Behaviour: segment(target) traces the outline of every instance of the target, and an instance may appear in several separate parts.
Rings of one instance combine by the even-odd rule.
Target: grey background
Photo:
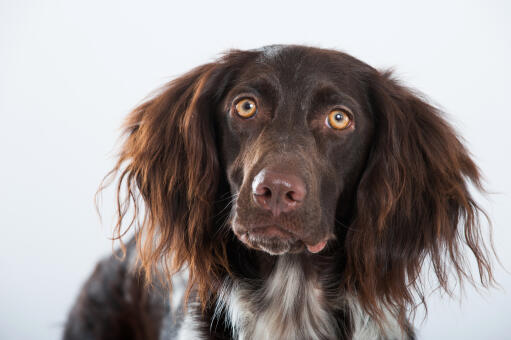
[[[305,5],[296,1],[218,2],[148,2],[143,3],[94,1],[14,1],[0,1],[0,339],[54,339],[59,337],[65,317],[83,281],[89,274],[98,258],[111,252],[111,243],[108,239],[113,213],[113,191],[107,190],[102,203],[103,221],[101,225],[94,209],[93,196],[102,177],[113,165],[119,129],[123,117],[154,89],[193,67],[213,59],[228,48],[253,48],[276,43],[296,43],[343,50],[378,68],[395,67],[397,75],[406,83],[422,91],[449,114],[449,119],[461,133],[485,175],[491,195],[479,198],[492,217],[496,247],[503,263],[509,268],[511,261],[511,198],[510,85],[511,73],[510,4],[505,1],[382,1],[329,2],[317,0]],[[429,317],[423,322],[421,311],[415,321],[421,339],[509,339],[511,306],[509,274],[497,266],[496,276],[503,288],[479,293],[467,285],[462,302],[434,294],[429,299]]]

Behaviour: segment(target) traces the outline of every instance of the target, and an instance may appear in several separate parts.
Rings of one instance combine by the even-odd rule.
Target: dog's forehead
[[[255,50],[260,53],[259,57],[247,65],[240,78],[240,82],[249,83],[254,80],[264,79],[274,84],[277,88],[291,90],[286,93],[293,93],[299,96],[303,96],[319,87],[323,87],[328,84],[355,97],[360,89],[361,80],[372,68],[359,60],[341,52],[291,45],[272,45]]]

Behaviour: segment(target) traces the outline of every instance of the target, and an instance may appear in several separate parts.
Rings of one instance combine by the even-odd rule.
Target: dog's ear
[[[224,241],[214,227],[214,206],[219,189],[219,180],[222,176],[217,152],[214,124],[215,111],[229,83],[236,71],[248,56],[241,52],[233,51],[216,62],[200,66],[168,84],[155,96],[135,109],[129,116],[125,124],[125,139],[118,162],[112,173],[120,173],[118,185],[118,213],[117,236],[121,236],[121,226],[131,208],[138,220],[137,241],[139,257],[149,281],[151,273],[164,273],[167,280],[174,273],[186,266],[189,272],[189,287],[198,286],[200,294],[206,294],[205,289],[217,279],[220,271],[225,270],[227,266]]]
[[[486,216],[476,203],[470,193],[469,183],[482,190],[479,171],[451,126],[445,121],[438,109],[429,104],[416,93],[402,86],[387,73],[375,72],[368,84],[370,101],[376,125],[373,145],[368,161],[357,190],[355,219],[346,236],[347,265],[346,272],[347,286],[357,297],[367,312],[377,319],[382,320],[383,314],[382,307],[389,309],[404,323],[405,310],[414,305],[414,295],[424,302],[423,285],[420,275],[422,264],[426,261],[430,261],[440,287],[450,293],[450,276],[460,283],[464,278],[473,281],[463,254],[463,244],[467,245],[474,256],[478,266],[481,284],[485,285],[493,283],[493,279],[488,251],[483,243],[479,223],[480,215]]]

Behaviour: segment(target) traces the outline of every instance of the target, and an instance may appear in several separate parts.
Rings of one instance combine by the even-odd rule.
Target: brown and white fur
[[[441,112],[418,94],[402,85],[388,72],[382,72],[346,54],[336,51],[300,46],[271,46],[256,50],[230,52],[216,61],[199,67],[166,85],[159,93],[135,109],[126,120],[124,143],[111,177],[118,175],[118,221],[115,234],[120,237],[131,210],[135,217],[127,227],[136,225],[136,235],[125,250],[130,261],[122,262],[113,257],[102,261],[83,289],[64,330],[67,339],[414,339],[407,313],[425,299],[421,269],[427,260],[441,289],[449,291],[449,284],[471,278],[465,259],[464,245],[477,262],[482,285],[487,286],[493,282],[489,253],[482,240],[478,217],[484,214],[470,194],[469,183],[482,190],[479,171],[464,146]]]

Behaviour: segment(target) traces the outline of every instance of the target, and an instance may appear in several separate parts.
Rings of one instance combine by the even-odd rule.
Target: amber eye
[[[245,118],[249,118],[255,115],[257,108],[255,101],[249,98],[243,98],[237,102],[235,106],[236,112],[240,117]]]
[[[351,119],[349,115],[345,110],[335,109],[331,111],[327,117],[326,121],[328,126],[334,129],[338,130],[342,130],[350,126],[351,124]]]

